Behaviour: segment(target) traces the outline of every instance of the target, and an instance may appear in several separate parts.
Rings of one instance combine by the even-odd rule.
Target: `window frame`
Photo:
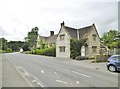
[[[92,46],[92,52],[95,53],[97,52],[97,46]]]
[[[96,41],[96,36],[97,38],[96,34],[93,34],[92,36],[94,41]]]
[[[65,52],[65,48],[67,47],[63,46],[59,46],[59,52]]]
[[[64,40],[65,38],[65,34],[61,34],[60,37],[60,41]]]

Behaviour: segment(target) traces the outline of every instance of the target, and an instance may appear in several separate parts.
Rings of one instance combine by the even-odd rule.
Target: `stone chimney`
[[[61,27],[65,25],[64,20],[62,24],[61,22]]]
[[[54,31],[50,31],[50,36],[54,35]]]

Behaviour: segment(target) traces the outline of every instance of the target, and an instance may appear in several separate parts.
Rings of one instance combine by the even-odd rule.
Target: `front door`
[[[85,46],[82,46],[81,49],[81,56],[85,56]]]

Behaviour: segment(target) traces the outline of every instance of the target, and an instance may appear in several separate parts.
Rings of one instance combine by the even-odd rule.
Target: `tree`
[[[108,48],[112,49],[114,47],[118,47],[120,42],[120,32],[116,30],[111,30],[108,32],[103,34],[102,38],[101,39],[106,46],[108,46]]]
[[[41,36],[40,39],[40,49],[41,49],[45,48],[43,46],[43,41]]]
[[[82,45],[83,46],[87,46],[86,40],[88,39],[80,39],[82,40],[75,39],[71,39],[70,42],[70,57],[74,59],[78,56],[82,55],[81,54],[81,51],[80,53],[81,50]]]
[[[22,47],[23,51],[30,51],[29,45],[26,41]]]
[[[7,50],[7,40],[4,38],[0,38],[0,50]]]
[[[39,31],[38,27],[34,27],[36,28],[31,28],[33,29],[29,32],[28,33],[27,37],[25,39],[27,43],[28,41],[28,43],[31,49],[32,47],[32,49],[36,48],[37,39],[38,35],[38,29]]]
[[[7,43],[8,49],[9,47],[12,51],[17,52],[15,51],[20,51],[20,50],[24,44],[26,42],[16,41],[11,41]]]

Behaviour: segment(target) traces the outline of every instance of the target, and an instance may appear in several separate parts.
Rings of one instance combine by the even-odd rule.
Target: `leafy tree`
[[[28,43],[30,47],[30,48],[34,49],[32,48],[36,48],[37,39],[38,35],[38,29],[39,31],[38,27],[34,27],[36,28],[31,28],[33,29],[29,32],[28,33],[27,37],[25,39],[27,43],[28,41]]]
[[[43,46],[43,41],[41,37],[40,38],[40,49],[41,49],[45,48]]]
[[[110,30],[109,32],[105,33],[104,34],[101,39],[106,46],[108,46],[108,48],[112,49],[114,47],[118,47],[119,46],[120,48],[120,43],[119,45],[120,41],[120,32],[116,30]]]
[[[30,51],[29,45],[26,41],[22,47],[23,51]]]
[[[46,46],[47,49],[48,47],[48,43],[47,41],[45,46]]]
[[[20,51],[20,47],[21,49],[22,47],[25,42],[17,41],[11,41],[7,43],[8,49],[9,47],[12,51],[17,52],[15,51]]]
[[[7,50],[7,40],[4,38],[0,38],[0,49],[3,50]]]
[[[71,39],[70,42],[70,57],[74,59],[78,56],[82,55],[81,54],[81,53],[80,50],[81,52],[81,48],[84,44],[84,46],[87,46],[86,39],[80,39],[82,40],[75,39]]]

